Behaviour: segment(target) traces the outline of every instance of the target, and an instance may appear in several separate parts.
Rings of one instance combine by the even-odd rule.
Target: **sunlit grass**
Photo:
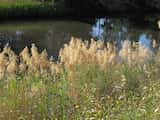
[[[0,85],[0,119],[5,120],[15,120],[20,119],[28,120],[32,119],[37,120],[46,119],[53,120],[57,119],[64,120],[76,119],[81,120],[81,119],[94,120],[135,120],[158,120],[160,117],[160,73],[160,55],[158,50],[156,54],[148,48],[137,43],[130,43],[129,41],[125,41],[122,46],[122,49],[118,50],[114,44],[115,43],[105,43],[101,41],[96,41],[92,40],[88,42],[73,37],[71,41],[67,46],[67,44],[60,50],[59,59],[58,61],[53,61],[49,60],[46,49],[41,54],[33,43],[31,48],[25,47],[23,51],[17,56],[7,45],[0,54],[0,78],[1,76]],[[153,47],[157,46],[154,40]]]
[[[65,15],[66,13],[70,12],[70,9],[68,9],[63,6],[56,6],[59,4],[52,2],[43,2],[35,1],[31,1],[27,0],[29,1],[22,1],[4,2],[0,2],[0,16],[1,20],[3,19],[14,18],[12,19],[17,18],[34,19],[39,17],[44,18],[49,18],[57,16]]]
[[[0,2],[24,2],[24,0],[5,0],[0,0]],[[37,1],[35,0],[25,0],[26,1]]]

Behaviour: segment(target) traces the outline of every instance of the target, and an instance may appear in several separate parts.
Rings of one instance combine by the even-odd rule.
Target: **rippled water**
[[[68,20],[50,21],[18,21],[1,23],[0,26],[0,46],[2,49],[4,45],[8,43],[12,48],[13,49],[17,52],[21,51],[25,46],[30,46],[32,42],[33,44],[34,42],[38,46],[40,51],[45,48],[46,48],[49,54],[50,55],[57,56],[59,49],[63,47],[64,43],[68,43],[70,39],[71,36],[79,37],[83,39],[87,39],[94,38],[98,40],[98,39],[106,41],[116,41],[117,45],[121,45],[122,41],[127,39],[129,40],[133,40],[138,41],[142,44],[148,47],[152,46],[151,45],[151,41],[154,39],[159,40],[160,38],[160,33],[157,27],[158,27],[156,23],[157,22],[149,22],[143,21],[139,22],[139,20],[130,20],[126,18],[99,18],[97,19],[81,21]]]

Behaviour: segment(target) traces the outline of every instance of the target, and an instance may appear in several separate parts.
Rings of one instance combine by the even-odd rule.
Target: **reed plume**
[[[6,68],[8,64],[9,59],[7,54],[6,53],[5,55],[4,52],[0,53],[0,79],[3,79],[5,77],[6,69]]]
[[[114,47],[110,44],[108,44],[108,48],[106,48],[104,42],[102,41],[96,41],[92,39],[91,40],[90,44],[86,41],[83,42],[83,41],[76,38],[72,38],[69,44],[70,45],[64,45],[64,48],[60,50],[60,61],[62,64],[63,62],[65,67],[71,69],[73,65],[82,64],[93,64],[100,65],[102,67],[106,67],[108,64],[113,62],[116,56],[116,51]]]
[[[80,65],[94,65],[98,66],[103,69],[107,69],[108,66],[113,65],[125,63],[126,64],[133,65],[137,64],[142,63],[142,64],[151,59],[152,59],[153,53],[150,49],[140,44],[135,42],[131,43],[130,41],[126,40],[123,42],[122,47],[119,51],[116,47],[117,46],[112,43],[101,41],[96,41],[92,39],[90,41],[82,41],[81,39],[75,38],[72,37],[70,43],[63,46],[65,47],[61,49],[59,53],[59,61],[55,62],[52,61],[48,59],[48,54],[46,49],[44,50],[40,53],[37,48],[35,44],[32,44],[31,50],[27,47],[25,47],[19,55],[16,55],[11,49],[9,46],[5,46],[3,50],[0,54],[0,79],[4,78],[6,74],[11,74],[9,75],[20,73],[30,74],[39,73],[56,74],[61,72],[64,67],[67,71],[68,70],[71,74],[75,66]]]
[[[60,62],[64,64],[64,66],[68,69],[73,69],[71,68],[75,65],[84,64],[94,64],[99,66],[102,68],[107,68],[108,65],[118,64],[122,63],[126,63],[130,65],[138,64],[139,63],[143,63],[151,58],[152,58],[153,52],[148,48],[138,43],[135,42],[134,41],[132,45],[131,42],[127,40],[124,41],[122,45],[122,49],[119,51],[117,50],[115,45],[111,43],[107,42],[107,47],[103,41],[96,41],[92,39],[91,40],[90,45],[88,41],[83,41],[77,38],[72,38],[69,44],[65,44],[63,49],[60,50],[60,55],[59,53],[60,58]]]

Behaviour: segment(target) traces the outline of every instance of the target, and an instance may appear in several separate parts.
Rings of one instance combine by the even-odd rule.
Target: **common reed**
[[[83,41],[77,38],[72,38],[69,44],[65,44],[63,49],[61,49],[59,53],[59,57],[60,61],[56,62],[50,61],[48,57],[47,51],[45,50],[40,53],[34,43],[29,51],[29,47],[25,47],[19,55],[17,55],[13,52],[9,46],[5,46],[3,50],[0,54],[0,61],[1,79],[7,74],[28,73],[32,74],[33,73],[56,73],[60,72],[60,69],[63,68],[67,69],[68,71],[72,70],[74,66],[79,65],[88,65],[92,64],[97,65],[103,69],[107,69],[108,66],[116,64],[121,64],[125,63],[126,64],[133,65],[146,62],[147,61],[151,59],[152,59],[153,53],[150,49],[140,44],[134,43],[131,44],[131,42],[127,40],[123,42],[121,50],[117,50],[115,45],[112,43],[104,43],[104,41],[96,41],[92,39],[91,39],[90,43],[89,41]],[[155,47],[155,42],[153,44]]]
[[[20,73],[21,74],[37,74],[35,73],[41,74],[45,73],[49,74],[53,74],[58,72],[59,71],[58,68],[59,65],[48,59],[48,55],[46,50],[42,51],[42,53],[40,53],[38,52],[38,48],[34,45],[36,44],[32,44],[30,51],[28,47],[25,47],[19,55],[17,55],[13,52],[9,46],[5,46],[0,54],[0,65],[1,71],[0,78],[2,79],[6,77],[7,75],[12,76],[13,76]]]
[[[75,38],[72,38],[70,43],[68,44],[69,45],[65,44],[63,49],[60,50],[60,62],[65,64],[64,65],[64,66],[69,69],[72,68],[73,65],[82,64],[95,64],[101,67],[102,68],[106,69],[108,65],[123,63],[128,63],[129,65],[134,64],[145,63],[143,62],[147,61],[152,58],[153,53],[152,52],[150,49],[140,44],[135,43],[135,41],[132,45],[131,42],[127,40],[124,41],[122,45],[122,49],[119,51],[117,50],[115,45],[110,43],[104,43],[104,41],[96,41],[92,39],[90,43],[87,41],[83,41],[79,39]]]
[[[77,38],[72,38],[69,44],[65,44],[64,47],[60,50],[59,57],[59,61],[54,62],[48,58],[47,50],[39,51],[35,44],[32,44],[31,48],[25,47],[17,56],[11,49],[9,46],[5,46],[3,50],[0,54],[0,119],[5,120],[30,119],[52,119],[72,120],[77,119],[109,119],[113,120],[122,119],[158,120],[160,117],[159,113],[160,111],[160,86],[159,82],[160,74],[160,54],[159,49],[157,52],[151,51],[159,46],[153,40],[153,48],[149,48],[136,42],[124,41],[122,44],[121,49],[118,49],[114,43],[106,43],[103,41],[97,41],[93,40],[87,41],[83,41]]]

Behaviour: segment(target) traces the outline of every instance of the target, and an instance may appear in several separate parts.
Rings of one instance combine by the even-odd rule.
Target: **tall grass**
[[[106,68],[109,65],[117,64],[122,63],[126,63],[130,65],[133,65],[139,63],[143,63],[146,61],[153,58],[151,56],[153,55],[152,51],[148,48],[142,45],[138,44],[134,42],[133,45],[132,45],[130,41],[125,40],[122,46],[122,48],[119,52],[114,44],[115,43],[105,43],[102,41],[94,41],[93,38],[90,42],[86,41],[83,42],[82,40],[72,38],[71,43],[70,41],[69,45],[64,45],[64,49],[61,50],[60,53],[61,62],[65,64],[65,67],[69,68],[70,67],[76,64],[96,64],[102,67],[102,68]]]
[[[0,119],[5,120],[13,120],[22,119],[26,120],[31,119],[46,119],[53,120],[58,119],[63,120],[78,119],[100,120],[104,119],[111,120],[130,120],[134,119],[141,120],[158,120],[160,116],[159,111],[160,113],[160,96],[159,94],[160,90],[159,71],[160,73],[159,65],[160,61],[159,50],[156,55],[148,48],[137,43],[131,43],[128,41],[124,41],[121,50],[117,50],[116,46],[112,43],[105,43],[101,41],[96,41],[92,40],[88,42],[76,38],[72,38],[69,44],[64,45],[59,54],[59,61],[56,62],[49,60],[46,50],[40,53],[37,48],[33,43],[31,48],[25,47],[23,51],[17,56],[7,45],[0,54],[0,72],[1,76],[0,85]],[[154,40],[153,46],[157,45]]]

